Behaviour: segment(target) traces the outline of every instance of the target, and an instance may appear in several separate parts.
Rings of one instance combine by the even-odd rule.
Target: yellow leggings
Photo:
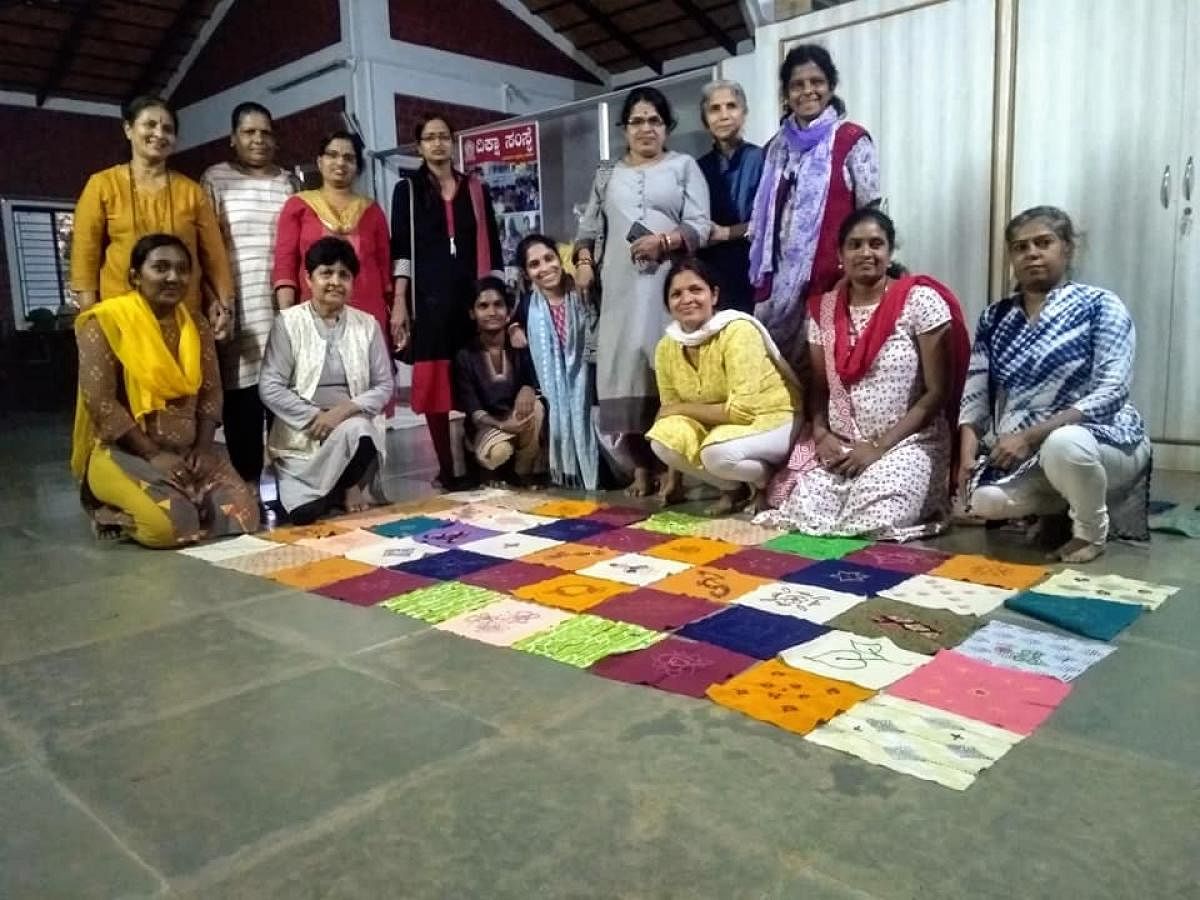
[[[155,488],[178,496],[170,496],[162,501],[155,501],[147,491],[149,485],[129,476],[114,460],[110,448],[98,446],[90,457],[87,472],[88,487],[97,500],[106,505],[114,507],[131,516],[135,524],[128,535],[138,543],[151,548],[169,548],[195,540],[200,531],[199,511],[182,493],[170,488]]]

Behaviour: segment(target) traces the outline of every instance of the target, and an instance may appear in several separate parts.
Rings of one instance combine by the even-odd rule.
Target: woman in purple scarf
[[[805,309],[808,296],[830,290],[840,276],[837,237],[840,225],[852,211],[880,202],[878,156],[868,133],[860,126],[845,119],[845,105],[834,93],[839,76],[828,52],[818,45],[804,44],[791,49],[780,68],[781,91],[790,111],[767,148],[763,174],[756,193],[751,223],[750,278],[756,289],[756,316],[765,324],[783,355],[800,374],[806,372]]]

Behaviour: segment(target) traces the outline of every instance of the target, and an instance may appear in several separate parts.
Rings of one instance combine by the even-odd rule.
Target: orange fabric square
[[[269,576],[272,580],[303,590],[315,589],[339,581],[373,572],[376,567],[339,557],[327,558],[297,566],[276,571]]]
[[[518,597],[546,605],[578,612],[586,610],[616,595],[634,591],[635,587],[614,582],[573,573],[569,573],[547,580],[518,588],[513,593]]]
[[[574,571],[621,555],[621,551],[598,546],[593,546],[576,543],[566,543],[535,552],[522,558],[523,562],[550,566],[569,571]]]
[[[737,598],[757,588],[771,583],[769,579],[761,578],[729,570],[701,566],[670,576],[650,585],[656,590],[685,595],[720,603],[731,603]]]
[[[792,668],[776,661],[765,661],[735,676],[722,684],[710,686],[705,693],[716,703],[792,732],[805,734],[826,723],[858,703],[871,697],[875,692],[847,682],[832,679]]]
[[[530,514],[559,518],[571,518],[589,515],[601,508],[601,504],[591,501],[567,499],[555,499],[543,503],[529,510]]]
[[[646,555],[702,566],[709,564],[722,557],[743,550],[742,546],[720,540],[701,537],[685,536],[668,541],[645,550]]]
[[[309,525],[303,526],[289,526],[261,532],[258,536],[273,541],[281,543],[293,543],[302,539],[321,539],[339,535],[351,530],[351,526],[330,522],[320,522]]]
[[[1049,575],[1048,567],[1003,562],[978,555],[956,555],[927,574],[994,587],[1018,590],[1030,588]]]

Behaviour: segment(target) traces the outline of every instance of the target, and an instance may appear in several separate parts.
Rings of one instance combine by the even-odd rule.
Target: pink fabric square
[[[517,560],[507,562],[462,576],[458,580],[464,583],[487,588],[498,591],[506,592],[562,575],[562,570],[545,565],[528,563]]]
[[[620,527],[626,526],[643,520],[650,515],[650,511],[637,509],[632,507],[610,506],[596,510],[584,517],[591,520]]]
[[[615,620],[633,623],[655,631],[671,631],[711,614],[721,611],[727,607],[703,599],[659,591],[649,588],[643,588],[613,597],[589,609],[589,614]]]
[[[576,543],[602,547],[627,553],[640,553],[647,549],[661,544],[673,539],[673,535],[654,532],[638,529],[619,527],[581,539]]]
[[[509,647],[518,640],[550,629],[562,622],[573,617],[571,613],[512,598],[505,598],[489,604],[479,609],[460,614],[437,625],[437,629],[499,647]]]
[[[932,661],[888,687],[885,693],[931,706],[1024,735],[1030,734],[1045,721],[1071,691],[1071,685],[1052,677],[991,665],[949,650],[937,652]]]
[[[312,591],[313,593],[333,598],[356,606],[370,606],[401,595],[439,583],[434,580],[404,572],[383,568],[373,572],[329,584]]]
[[[924,574],[950,559],[951,554],[920,547],[893,544],[877,543],[843,557],[845,561],[912,574]]]
[[[703,698],[708,687],[724,682],[756,664],[757,659],[706,643],[670,636],[645,649],[606,657],[591,667],[593,673],[610,679],[648,686],[692,697]]]
[[[811,560],[792,554],[754,548],[747,548],[723,557],[712,563],[713,567],[730,569],[742,573],[776,580],[815,564],[817,560]]]

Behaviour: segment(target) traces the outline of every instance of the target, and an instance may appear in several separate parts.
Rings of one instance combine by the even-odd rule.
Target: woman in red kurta
[[[363,165],[361,141],[346,131],[337,131],[325,138],[317,162],[322,179],[321,189],[298,193],[287,200],[280,213],[274,255],[272,282],[278,305],[281,309],[310,298],[300,276],[304,255],[312,244],[326,236],[340,237],[352,244],[362,268],[355,282],[351,305],[375,317],[384,335],[389,337],[392,293],[390,239],[385,215],[377,203],[353,191],[354,181]]]

